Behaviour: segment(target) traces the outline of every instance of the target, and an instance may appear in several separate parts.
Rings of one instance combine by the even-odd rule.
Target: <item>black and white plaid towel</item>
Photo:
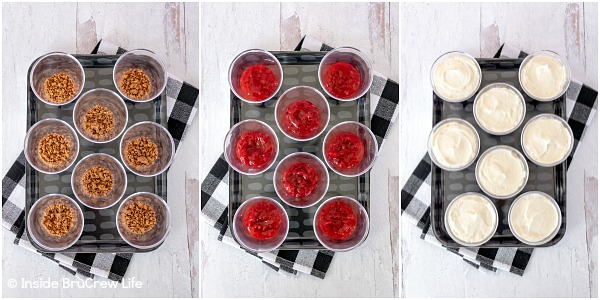
[[[263,263],[282,274],[303,272],[320,278],[324,278],[335,252],[327,250],[278,250],[266,253],[257,253],[248,251],[239,246],[232,237],[227,223],[229,191],[228,186],[228,165],[222,154],[204,180],[201,189],[201,213],[204,221],[220,231],[219,240],[261,259]],[[381,148],[388,132],[397,117],[397,111],[399,96],[399,87],[397,83],[378,73],[375,73],[370,92],[371,105],[370,109],[372,114],[371,129],[375,135]],[[328,51],[333,48],[310,37],[305,36],[294,51]]]
[[[458,255],[469,264],[484,271],[494,271],[498,269],[508,271],[522,276],[532,254],[534,248],[485,248],[467,247],[455,248],[442,246],[433,234],[430,225],[431,179],[430,157],[426,153],[426,145],[422,145],[424,156],[415,169],[401,190],[401,208],[403,216],[422,230],[421,238]],[[573,131],[575,140],[574,148],[567,161],[567,166],[569,166],[587,127],[593,119],[597,109],[596,104],[598,92],[572,78],[571,83],[567,91],[567,113],[568,123]],[[503,45],[494,57],[507,58],[525,58],[526,53],[508,45]]]
[[[36,250],[28,240],[25,231],[24,215],[25,195],[25,167],[26,161],[22,152],[2,180],[2,225],[16,235],[14,243],[31,251],[54,261],[61,267],[76,276],[82,278],[98,276],[117,281],[121,281],[127,269],[132,257],[132,253],[43,253]],[[184,137],[187,127],[193,120],[198,108],[198,101],[199,89],[169,74],[166,90],[167,100],[168,130],[174,139],[176,148]],[[100,41],[91,54],[123,54],[126,50],[107,41]]]

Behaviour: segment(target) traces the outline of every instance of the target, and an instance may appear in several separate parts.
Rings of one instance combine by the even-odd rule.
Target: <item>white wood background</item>
[[[199,3],[193,3],[128,3],[76,4],[21,3],[17,4],[3,4],[3,54],[2,124],[4,129],[2,139],[2,175],[6,173],[21,151],[26,131],[26,86],[27,70],[32,61],[47,52],[60,51],[71,53],[90,53],[101,37],[125,48],[146,48],[155,51],[165,62],[170,72],[196,86],[199,84]],[[197,116],[188,131],[186,139],[180,144],[177,156],[168,173],[168,201],[174,217],[170,234],[163,245],[156,251],[146,254],[135,255],[125,276],[142,282],[143,289],[78,289],[8,289],[6,283],[8,279],[43,280],[61,280],[65,278],[75,278],[49,260],[25,250],[13,244],[14,235],[3,228],[3,249],[2,260],[4,297],[163,297],[187,297],[198,296],[198,264],[199,260],[198,229],[199,197],[198,150],[199,122]]]
[[[554,50],[568,60],[574,77],[596,89],[598,88],[598,39],[598,3],[522,4],[518,3],[502,4],[425,4],[409,3],[401,6],[401,67],[402,73],[401,96],[401,149],[400,156],[405,163],[401,165],[401,184],[405,183],[414,168],[426,151],[426,139],[431,128],[432,92],[429,79],[430,66],[438,56],[450,50],[462,50],[476,57],[491,57],[503,42],[509,43],[528,51],[546,49]],[[401,295],[408,297],[428,296],[465,297],[526,297],[530,296],[549,297],[597,297],[598,284],[597,273],[597,202],[598,168],[597,159],[598,117],[596,116],[581,145],[568,173],[568,222],[566,235],[557,246],[535,250],[523,277],[504,272],[485,274],[468,265],[450,253],[419,239],[420,230],[405,220],[401,225]]]
[[[206,175],[222,151],[222,142],[229,128],[229,90],[227,73],[230,62],[241,51],[251,48],[260,48],[268,50],[293,50],[304,34],[336,46],[353,46],[365,52],[372,60],[374,69],[389,75],[393,80],[398,80],[398,27],[399,3],[346,4],[342,3],[329,4],[309,3],[216,4],[201,3],[202,84],[201,119],[206,126],[201,127],[201,179]],[[391,137],[386,143],[371,173],[371,232],[364,245],[350,252],[336,254],[324,280],[305,274],[285,277],[273,271],[254,258],[217,240],[218,232],[204,223],[201,224],[201,297],[384,297],[398,296],[398,205],[399,201],[398,160],[398,149],[399,125],[395,124],[389,133]]]

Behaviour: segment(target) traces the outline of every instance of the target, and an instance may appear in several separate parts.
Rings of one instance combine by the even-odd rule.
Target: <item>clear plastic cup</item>
[[[40,57],[33,65],[30,72],[30,86],[36,97],[46,104],[53,106],[59,106],[69,104],[79,96],[83,89],[85,81],[85,75],[84,70],[80,62],[73,56],[69,54],[60,52],[53,52]],[[57,73],[65,73],[73,80],[75,88],[77,92],[72,98],[62,103],[56,103],[49,101],[45,91],[45,80]]]
[[[444,170],[449,171],[458,171],[463,170],[467,168],[476,160],[480,150],[480,138],[475,127],[468,122],[464,120],[457,118],[449,118],[440,122],[434,126],[428,138],[428,153],[432,161],[439,167]],[[471,160],[467,164],[460,166],[454,167],[445,165],[440,162],[434,153],[432,144],[433,142],[433,138],[437,130],[442,126],[449,123],[455,123],[460,124],[466,126],[471,129],[477,140],[477,148]]]
[[[282,205],[277,201],[271,198],[259,196],[259,197],[250,198],[242,203],[235,213],[233,220],[232,232],[236,239],[240,244],[243,247],[249,250],[257,252],[268,252],[276,249],[284,242],[289,230],[289,219],[287,213]],[[244,217],[247,211],[255,204],[260,203],[261,202],[266,202],[273,203],[278,208],[279,216],[282,221],[281,227],[274,237],[263,240],[258,239],[251,236],[244,224]]]
[[[323,140],[323,156],[328,167],[335,172],[340,175],[348,177],[353,177],[361,175],[367,172],[373,165],[378,154],[378,144],[375,136],[368,127],[360,123],[353,121],[347,121],[338,124],[331,128]],[[327,150],[334,139],[337,135],[345,132],[349,132],[357,135],[362,140],[364,148],[364,156],[361,162],[357,165],[348,169],[339,169],[328,159]]]
[[[272,128],[267,124],[261,121],[255,120],[245,120],[234,125],[228,132],[224,141],[224,156],[229,165],[236,171],[245,175],[255,175],[260,174],[266,171],[274,164],[279,152],[279,142],[277,136]],[[275,150],[273,151],[271,159],[267,163],[260,167],[248,166],[244,164],[237,158],[236,151],[237,143],[241,135],[250,131],[258,131],[269,136]]]
[[[530,160],[537,165],[544,167],[552,167],[557,165],[565,161],[573,150],[574,144],[574,135],[571,128],[567,122],[562,118],[556,115],[552,114],[540,114],[530,119],[525,125],[522,131],[521,136],[521,146],[526,157]],[[558,121],[562,123],[567,130],[570,136],[570,142],[569,149],[561,159],[556,162],[547,164],[538,161],[532,158],[530,154],[527,152],[527,148],[524,139],[525,133],[530,125],[537,120],[542,118],[550,118]]]
[[[430,79],[433,90],[437,96],[445,101],[452,102],[461,102],[466,100],[470,98],[475,95],[481,84],[482,78],[482,73],[481,68],[475,58],[465,52],[453,51],[444,54],[437,58],[432,67],[430,73]],[[477,69],[477,82],[476,86],[471,93],[466,96],[462,98],[455,99],[451,99],[447,97],[440,93],[436,87],[436,84],[434,80],[434,74],[439,64],[447,59],[452,58],[457,56],[460,56],[474,63]]]
[[[87,156],[82,159],[76,164],[71,177],[71,187],[76,198],[84,205],[93,209],[103,209],[111,207],[121,199],[125,193],[127,185],[127,176],[124,168],[118,160],[112,156],[101,153],[95,153]],[[106,196],[95,197],[85,191],[82,181],[83,177],[87,170],[95,166],[103,167],[108,170],[112,175],[112,188]]]
[[[125,130],[128,120],[128,112],[127,107],[123,99],[116,93],[110,90],[102,88],[97,88],[84,93],[75,104],[73,111],[73,118],[75,127],[79,134],[87,140],[94,143],[107,143],[116,139]],[[100,105],[106,107],[113,113],[114,125],[113,129],[104,136],[98,137],[94,137],[86,128],[84,122],[86,113],[95,105]]]
[[[48,194],[37,200],[30,209],[27,218],[27,228],[28,236],[38,245],[46,250],[55,252],[67,249],[76,243],[79,239],[83,231],[84,223],[84,219],[83,212],[78,204],[74,200],[67,196],[59,194]],[[64,235],[58,236],[51,235],[42,224],[43,217],[45,212],[48,207],[55,204],[62,204],[68,207],[73,212],[73,226],[69,232]]]
[[[171,212],[166,202],[160,197],[154,194],[146,192],[138,192],[127,197],[120,205],[117,212],[117,229],[122,239],[127,243],[133,247],[141,249],[151,249],[161,244],[166,238],[170,231],[171,223]],[[123,211],[128,205],[134,201],[137,202],[141,202],[150,206],[155,213],[156,219],[156,224],[147,232],[140,234],[133,232],[127,228],[125,220],[125,215]]]
[[[499,146],[494,146],[486,150],[480,157],[476,165],[475,172],[476,181],[483,192],[488,195],[494,198],[501,199],[508,199],[515,196],[524,189],[527,183],[529,174],[529,168],[527,162],[525,158],[521,152],[514,148],[506,145],[497,145]],[[480,175],[480,170],[481,166],[487,155],[495,151],[499,151],[500,150],[506,150],[510,151],[516,155],[523,165],[525,176],[523,183],[515,190],[511,193],[502,195],[498,195],[490,192],[482,182]]]
[[[290,206],[298,208],[304,208],[312,206],[320,201],[326,195],[329,185],[329,174],[326,166],[317,156],[304,152],[298,152],[286,156],[277,166],[273,178],[274,187],[277,194],[281,200]],[[286,190],[283,184],[283,176],[288,168],[297,163],[306,163],[314,167],[318,173],[319,179],[317,186],[314,191],[304,198],[299,198],[289,194]]]
[[[152,100],[159,96],[165,89],[167,82],[167,70],[165,66],[158,56],[151,51],[143,49],[135,49],[122,54],[116,62],[113,71],[113,81],[120,94],[127,99],[134,102],[144,102]],[[149,78],[151,86],[150,92],[141,99],[133,99],[129,97],[120,89],[120,83],[124,73],[131,69],[141,69]]]
[[[278,59],[272,53],[259,49],[249,49],[237,55],[232,62],[229,68],[229,74],[228,74],[230,89],[238,98],[248,103],[257,104],[265,102],[277,94],[281,87],[283,82],[283,72],[282,67]],[[267,67],[273,72],[275,78],[278,82],[278,86],[271,96],[269,96],[262,100],[257,100],[257,101],[249,99],[243,96],[240,85],[240,78],[245,69],[256,64],[261,64]]]
[[[482,194],[473,192],[468,192],[457,196],[449,203],[446,209],[444,217],[445,226],[446,230],[449,235],[453,240],[461,245],[468,247],[474,247],[482,245],[489,241],[493,237],[497,230],[499,220],[497,208],[494,204],[489,198]],[[467,242],[462,240],[455,236],[450,228],[448,215],[451,210],[452,206],[456,203],[456,200],[469,195],[472,195],[480,197],[490,204],[492,208],[493,206],[495,219],[494,220],[493,229],[487,237],[480,241],[476,242]]]
[[[287,90],[279,97],[275,107],[275,118],[278,128],[288,137],[297,141],[307,141],[315,138],[322,134],[329,122],[330,114],[330,109],[329,104],[323,94],[314,88],[306,86],[297,86]],[[285,114],[288,107],[293,103],[300,100],[305,100],[315,105],[319,111],[321,119],[319,125],[312,135],[306,136],[300,136],[297,134],[290,131],[285,122]]]
[[[173,138],[166,128],[159,124],[151,121],[144,121],[136,124],[127,129],[122,136],[119,147],[120,151],[120,156],[123,163],[128,170],[137,175],[145,177],[151,177],[162,173],[168,169],[172,162],[175,154],[175,146]],[[140,167],[138,168],[130,163],[126,156],[126,148],[129,142],[140,137],[146,137],[158,146],[158,156],[155,162],[148,166]]]
[[[478,125],[485,131],[493,135],[505,135],[514,132],[523,122],[525,117],[526,111],[526,104],[524,98],[518,89],[511,85],[504,83],[493,83],[486,86],[480,90],[475,99],[473,106],[473,111],[474,117]],[[517,94],[520,99],[520,104],[522,108],[522,112],[518,123],[510,129],[502,132],[494,131],[486,127],[480,119],[480,117],[477,112],[478,105],[481,101],[481,96],[486,92],[495,88],[504,88],[508,89]]]
[[[56,174],[64,171],[70,167],[75,161],[78,156],[79,150],[79,140],[76,132],[67,122],[57,119],[44,119],[36,123],[30,128],[25,137],[24,150],[25,157],[28,163],[36,170],[45,174]],[[63,163],[56,165],[49,164],[40,158],[38,151],[38,144],[45,135],[55,133],[63,135],[69,142],[70,146],[70,150],[67,158]]]
[[[370,61],[362,52],[357,49],[350,47],[339,47],[330,51],[324,56],[319,65],[318,71],[319,82],[322,88],[327,94],[330,97],[342,101],[353,101],[365,95],[371,86],[373,78],[373,72]],[[338,62],[345,62],[350,64],[356,68],[360,74],[361,81],[357,90],[351,95],[345,98],[334,97],[325,87],[324,80],[325,80],[324,76],[331,65]]]
[[[366,239],[369,232],[369,217],[364,207],[356,200],[352,198],[344,196],[337,196],[328,199],[320,205],[316,212],[313,220],[313,224],[315,235],[320,243],[326,248],[330,250],[340,252],[352,250],[363,243]],[[320,215],[324,207],[327,207],[335,202],[339,202],[347,204],[351,207],[356,216],[357,223],[354,232],[346,239],[341,240],[329,237],[322,229]]]
[[[545,101],[552,101],[556,99],[562,95],[566,92],[570,84],[571,78],[571,71],[568,64],[566,60],[556,53],[552,51],[542,50],[530,54],[524,59],[520,65],[519,70],[519,82],[524,92],[530,97],[536,100],[544,102]],[[539,56],[548,56],[553,58],[557,60],[561,63],[564,68],[566,73],[565,76],[566,79],[559,93],[548,98],[543,98],[535,95],[527,89],[526,85],[524,85],[522,73],[524,66],[533,59],[533,58]]]
[[[540,245],[547,243],[555,237],[558,233],[560,229],[562,222],[562,216],[560,208],[557,203],[552,197],[545,193],[538,191],[531,191],[522,194],[514,200],[510,207],[508,215],[508,221],[509,227],[514,236],[520,241],[526,244],[535,246]],[[537,194],[541,195],[546,198],[552,203],[556,210],[558,219],[557,217],[558,222],[556,227],[550,235],[543,239],[535,242],[529,241],[518,235],[514,230],[513,225],[511,221],[512,217],[512,210],[516,203],[517,203],[526,196],[531,194]]]

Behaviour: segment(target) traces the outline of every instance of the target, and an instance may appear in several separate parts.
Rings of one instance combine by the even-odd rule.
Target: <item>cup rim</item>
[[[165,127],[158,123],[151,121],[144,121],[131,125],[122,135],[119,144],[119,154],[124,166],[128,170],[136,175],[144,177],[153,177],[161,174],[167,170],[171,165],[174,159],[175,153],[175,145],[174,140],[169,132]],[[122,153],[123,149],[123,140],[127,133],[133,128],[139,126],[145,125],[150,124],[158,128],[167,134],[168,137],[171,144],[171,157],[168,163],[161,169],[157,172],[149,174],[141,174],[129,167],[124,158]]]
[[[440,98],[445,101],[452,103],[458,103],[463,102],[469,99],[475,95],[481,86],[482,80],[482,72],[481,67],[475,58],[471,55],[465,52],[461,51],[451,51],[443,54],[438,57],[434,62],[431,67],[430,72],[430,82],[434,93]],[[440,94],[437,90],[435,86],[434,79],[434,75],[433,77],[435,67],[444,59],[452,55],[460,55],[465,57],[470,60],[476,65],[478,73],[478,82],[476,87],[472,93],[467,97],[459,99],[452,100],[445,97]]]
[[[77,58],[72,55],[68,53],[62,52],[51,52],[43,55],[37,59],[33,64],[29,73],[29,86],[32,91],[37,98],[44,103],[48,105],[57,107],[66,105],[71,103],[78,98],[82,91],[83,91],[86,80],[85,72],[82,65]],[[33,76],[34,72],[42,60],[52,56],[65,56],[74,61],[79,68],[82,75],[82,83],[77,93],[69,100],[63,103],[55,103],[48,101],[40,96],[37,91],[33,86]]]
[[[337,174],[341,176],[348,177],[356,177],[362,175],[371,170],[374,165],[377,158],[379,154],[379,146],[376,138],[374,134],[369,127],[359,122],[355,121],[344,121],[336,125],[329,129],[323,140],[322,145],[322,152],[324,160],[329,169],[330,169]],[[366,129],[369,133],[373,142],[375,146],[375,155],[367,168],[364,170],[356,174],[343,174],[338,171],[331,166],[327,159],[326,152],[325,142],[329,136],[332,131],[338,127],[350,123],[358,125],[364,129]]]
[[[241,205],[237,209],[234,215],[233,220],[233,226],[231,232],[235,237],[235,239],[243,248],[248,249],[252,251],[259,252],[269,252],[275,250],[281,246],[287,237],[289,233],[289,216],[286,210],[280,202],[272,198],[264,196],[256,196],[243,201]],[[242,239],[238,238],[236,226],[239,212],[241,211],[244,206],[248,205],[248,203],[257,201],[260,200],[266,200],[267,202],[271,202],[275,204],[279,207],[285,216],[284,221],[285,219],[286,233],[278,243],[273,247],[268,248],[264,250],[257,250],[247,246]]]
[[[485,195],[481,193],[475,192],[467,192],[458,195],[450,201],[444,212],[444,225],[448,234],[454,241],[463,246],[468,247],[473,247],[480,246],[486,243],[493,237],[497,230],[499,223],[499,218],[498,211],[495,205],[490,198]],[[448,219],[448,213],[451,207],[456,201],[454,201],[458,199],[469,195],[473,195],[481,197],[487,201],[491,205],[494,210],[495,221],[494,224],[494,228],[488,237],[480,242],[474,243],[470,243],[463,241],[455,236],[449,226]]]
[[[364,96],[371,88],[373,80],[373,71],[371,63],[368,57],[362,52],[358,49],[353,47],[345,46],[341,46],[343,47],[338,47],[331,50],[326,53],[321,60],[317,72],[319,83],[324,92],[330,97],[336,100],[341,101],[353,101],[358,99]],[[321,77],[321,72],[323,65],[323,61],[329,56],[336,53],[348,49],[352,51],[357,51],[352,53],[353,55],[357,55],[360,59],[364,61],[367,66],[368,70],[368,80],[367,89],[362,93],[354,97],[348,98],[339,98],[332,95],[329,92],[324,86],[323,81]]]
[[[479,127],[483,129],[486,132],[492,135],[501,136],[509,134],[517,130],[522,124],[525,118],[526,112],[526,103],[524,98],[521,92],[516,88],[512,85],[506,83],[496,82],[487,85],[480,90],[477,94],[473,104],[473,112],[474,118]],[[482,124],[479,119],[476,111],[478,103],[483,93],[494,88],[507,88],[514,92],[518,95],[523,108],[521,116],[519,122],[512,128],[506,131],[502,132],[495,132],[489,129]]]
[[[535,164],[542,167],[551,167],[556,166],[564,162],[570,155],[573,150],[574,144],[574,136],[573,132],[571,128],[565,120],[561,117],[554,114],[544,113],[545,114],[540,114],[530,119],[524,126],[521,132],[521,147],[526,157]],[[542,163],[535,160],[528,154],[525,147],[524,134],[529,125],[535,120],[540,118],[551,118],[560,121],[567,130],[571,138],[569,149],[563,158],[555,163],[549,164]]]
[[[168,73],[165,65],[161,59],[159,58],[157,54],[150,50],[141,48],[133,49],[126,52],[120,55],[114,65],[112,75],[113,83],[117,90],[119,94],[120,94],[126,99],[135,103],[142,103],[152,101],[161,95],[164,91],[166,87],[168,79]],[[116,81],[116,67],[122,60],[126,56],[134,53],[135,52],[140,52],[145,54],[149,57],[154,60],[160,65],[163,70],[164,78],[165,78],[164,82],[159,90],[154,97],[149,97],[148,99],[142,100],[131,99],[121,91],[119,85]]]
[[[519,67],[518,74],[519,83],[524,92],[530,97],[535,100],[542,102],[550,102],[555,100],[559,98],[566,93],[570,85],[571,81],[571,70],[568,64],[564,58],[557,53],[553,51],[549,50],[540,50],[529,54],[523,59]],[[539,98],[530,94],[524,86],[521,75],[523,66],[533,58],[539,55],[544,55],[552,57],[558,60],[562,64],[565,69],[566,75],[566,80],[563,88],[560,93],[553,97],[544,99],[545,98]]]
[[[330,182],[330,178],[328,170],[326,165],[316,155],[306,152],[295,152],[285,157],[280,161],[275,169],[274,174],[277,174],[282,163],[286,160],[291,159],[297,156],[306,155],[311,159],[317,161],[322,166],[325,171],[326,177],[327,187],[322,194],[316,201],[307,205],[300,205],[294,204],[283,197],[279,192],[277,188],[277,183],[276,176],[273,176],[273,184],[275,188],[275,191],[278,197],[286,204],[292,207],[301,209],[311,207],[318,203],[324,198],[327,193],[329,186]]]
[[[524,189],[527,184],[529,177],[529,169],[526,158],[524,157],[522,153],[515,148],[507,145],[498,145],[491,147],[482,153],[476,165],[475,172],[475,177],[478,185],[483,192],[487,195],[494,198],[503,200],[508,199],[517,195]],[[488,191],[481,183],[479,172],[480,166],[484,158],[491,152],[499,149],[503,149],[517,153],[519,157],[524,166],[525,178],[522,185],[514,192],[508,195],[496,195]]]
[[[266,123],[262,121],[254,119],[246,119],[248,120],[241,121],[235,124],[230,129],[226,135],[226,137],[223,143],[224,157],[229,166],[239,173],[245,175],[258,175],[263,173],[270,169],[277,160],[277,158],[279,155],[279,140],[273,128]],[[272,162],[266,167],[262,170],[258,172],[245,172],[240,170],[231,163],[229,155],[227,153],[227,139],[236,128],[247,122],[257,122],[266,127],[275,138],[276,151],[275,156]]]
[[[117,139],[125,130],[127,126],[128,122],[128,116],[129,112],[125,102],[119,94],[111,90],[104,88],[95,88],[88,91],[80,96],[79,100],[83,99],[87,95],[96,92],[100,91],[104,92],[108,92],[112,94],[117,97],[117,98],[124,108],[125,112],[125,119],[123,128],[119,132],[119,133],[109,140],[103,141],[98,141],[87,137],[83,132],[77,125],[75,118],[76,112],[78,110],[81,100],[76,102],[73,108],[73,123],[75,128],[80,135],[86,140],[93,143],[102,144],[108,143],[113,141]]]
[[[303,142],[312,140],[320,136],[326,129],[329,123],[331,113],[329,104],[327,100],[321,92],[314,88],[309,86],[302,85],[300,86],[296,86],[289,89],[282,93],[279,97],[274,109],[275,115],[275,121],[279,130],[287,137],[293,140]],[[317,133],[314,136],[306,138],[300,138],[294,137],[287,133],[283,128],[279,122],[277,115],[278,109],[280,105],[281,101],[278,101],[288,93],[298,89],[307,89],[316,94],[319,98],[323,100],[327,109],[327,119],[323,128]],[[294,102],[302,99],[295,99]]]
[[[32,217],[33,212],[36,211],[37,206],[42,205],[38,203],[40,203],[46,199],[52,197],[62,197],[71,202],[75,206],[81,220],[81,225],[77,237],[71,243],[66,246],[55,248],[47,247],[42,244],[30,231],[30,226],[26,226],[28,235],[36,245],[46,250],[55,252],[64,250],[74,245],[81,237],[85,225],[85,221],[82,209],[77,203],[77,202],[70,197],[66,195],[57,193],[51,193],[53,194],[48,194],[38,199],[29,210],[27,218],[27,223],[29,223]]]
[[[370,230],[370,217],[366,210],[360,202],[353,198],[348,196],[338,195],[339,196],[334,196],[327,199],[320,204],[317,209],[314,215],[313,222],[313,228],[317,228],[317,224],[316,224],[320,210],[328,203],[340,198],[346,199],[354,203],[358,206],[360,211],[366,216],[366,227],[364,235],[361,238],[359,242],[352,246],[346,248],[340,249],[334,249],[323,242],[319,235],[317,230],[315,230],[315,236],[321,245],[329,250],[336,252],[344,252],[352,250],[363,244],[369,234]]]
[[[74,164],[78,157],[80,148],[79,139],[77,132],[66,122],[60,119],[52,118],[47,118],[49,119],[44,119],[37,122],[33,125],[30,128],[27,132],[24,141],[24,153],[26,160],[31,167],[35,169],[35,170],[44,174],[58,174],[70,168]],[[68,127],[71,131],[75,137],[76,145],[76,150],[74,158],[66,167],[57,171],[51,172],[42,170],[32,163],[32,159],[30,157],[28,153],[28,143],[30,136],[34,129],[43,123],[48,122],[57,121]]]
[[[73,172],[74,173],[76,169],[80,166],[80,164],[86,160],[89,160],[95,157],[100,156],[109,158],[119,166],[124,178],[124,188],[122,192],[114,203],[104,207],[100,207],[91,205],[81,200],[75,188],[75,177],[71,174],[71,186],[73,193],[75,197],[80,203],[89,208],[94,209],[100,210],[101,209],[105,209],[109,208],[113,206],[121,200],[125,193],[128,182],[127,175],[126,171],[122,164],[114,156],[103,153],[93,153],[86,156],[79,161],[75,166]]]
[[[474,126],[470,123],[462,119],[456,118],[448,118],[439,122],[434,126],[430,132],[428,139],[428,154],[434,164],[438,167],[446,171],[454,172],[455,171],[460,171],[466,169],[474,163],[477,159],[481,150],[481,140],[479,134]],[[463,166],[452,168],[442,165],[438,160],[434,154],[432,148],[432,141],[433,135],[442,125],[453,122],[460,123],[465,125],[471,129],[475,135],[477,139],[477,148],[474,156],[472,160],[467,164]]]
[[[558,233],[562,225],[562,212],[558,204],[555,199],[546,193],[539,191],[529,191],[518,196],[512,203],[509,209],[508,216],[508,222],[511,233],[520,241],[526,244],[534,246],[542,245],[547,243],[553,239]],[[531,194],[539,194],[548,199],[553,205],[556,210],[558,222],[556,227],[550,235],[543,239],[539,241],[535,242],[528,241],[520,236],[514,231],[513,226],[511,220],[512,210],[516,203],[524,197]]]
[[[153,193],[147,192],[137,192],[125,198],[120,204],[116,214],[116,224],[117,230],[120,236],[126,243],[135,248],[142,249],[150,249],[155,247],[159,245],[164,242],[166,238],[169,234],[171,230],[171,226],[172,222],[171,213],[170,209],[166,201],[161,197]],[[149,196],[157,201],[163,208],[165,210],[168,217],[168,223],[166,224],[167,228],[163,236],[155,243],[147,246],[137,245],[131,242],[123,235],[120,224],[119,219],[120,213],[125,203],[132,198],[140,195],[144,195]]]
[[[228,74],[228,80],[230,89],[238,99],[251,104],[260,104],[265,102],[273,98],[280,90],[283,84],[284,75],[282,66],[280,62],[273,54],[268,51],[262,49],[258,49],[248,49],[238,54],[232,61],[229,67]],[[237,93],[233,87],[232,81],[231,79],[233,68],[236,62],[245,55],[256,52],[265,54],[270,57],[275,61],[281,75],[278,86],[273,94],[263,100],[257,101],[252,101],[245,98],[241,96]]]

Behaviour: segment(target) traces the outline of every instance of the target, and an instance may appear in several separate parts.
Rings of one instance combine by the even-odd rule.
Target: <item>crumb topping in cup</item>
[[[89,132],[92,137],[96,138],[100,138],[105,136],[113,130],[114,126],[114,115],[111,110],[104,106],[99,105],[95,105],[85,113],[84,120],[84,125],[85,129]]]
[[[103,167],[99,166],[93,166],[84,172],[82,179],[82,184],[85,192],[95,197],[100,197],[105,196],[112,190],[113,186],[113,176],[111,172],[107,169]]]
[[[126,158],[131,166],[132,165],[135,168],[142,168],[150,166],[157,160],[158,156],[158,148],[156,144],[150,139],[146,137],[140,137],[130,141],[126,146],[125,152]]]
[[[44,81],[44,89],[46,96],[46,100],[53,103],[60,104],[64,103],[72,99],[76,95],[77,91],[74,81],[70,76],[64,73],[56,73],[49,77]]]
[[[63,236],[68,233],[73,229],[74,225],[74,216],[73,212],[70,208],[65,205],[61,203],[54,203],[46,208],[44,212],[43,217],[41,223],[48,233],[54,236]]]
[[[125,223],[127,229],[136,234],[141,234],[145,233],[149,231],[156,225],[157,221],[156,214],[152,207],[147,204],[140,201],[133,201],[124,207],[123,211]]]
[[[50,165],[60,165],[67,161],[69,157],[70,151],[71,146],[69,140],[63,135],[56,133],[49,133],[44,136],[38,143],[38,153],[41,160]]]
[[[123,93],[129,98],[138,100],[143,99],[151,92],[151,84],[149,76],[141,69],[130,69],[125,71],[122,78],[120,82],[120,88]]]

